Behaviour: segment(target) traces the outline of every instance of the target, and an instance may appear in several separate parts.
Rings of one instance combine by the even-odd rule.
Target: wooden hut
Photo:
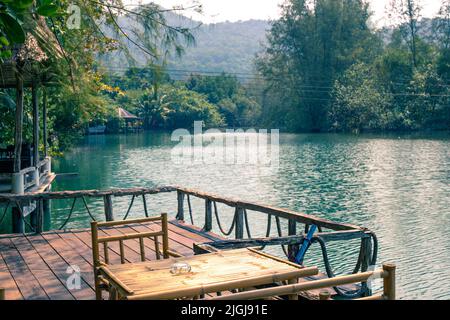
[[[48,190],[55,177],[51,170],[51,160],[48,154],[47,117],[47,98],[44,90],[42,102],[42,113],[40,112],[39,99],[41,88],[51,85],[55,81],[52,70],[52,64],[55,60],[63,58],[64,54],[52,32],[48,29],[44,19],[40,18],[28,23],[25,29],[28,33],[24,45],[13,47],[13,57],[0,65],[0,89],[15,89],[16,93],[14,144],[0,150],[0,193],[6,193],[21,194],[25,192],[42,192]],[[27,88],[31,90],[31,95],[33,131],[32,141],[24,141],[23,129],[24,111],[24,92]],[[23,231],[24,227],[23,221],[24,217],[35,209],[31,203],[15,220],[13,211],[13,221],[15,232]],[[39,152],[40,133],[41,123],[43,135],[42,139],[44,147],[43,152]]]
[[[124,109],[119,107],[118,112],[119,118],[124,120],[125,124],[123,128],[121,129],[125,132],[137,132],[143,129],[142,124],[142,119],[136,116]]]

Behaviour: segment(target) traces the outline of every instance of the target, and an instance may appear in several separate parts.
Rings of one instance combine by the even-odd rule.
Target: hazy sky
[[[284,0],[198,0],[203,6],[203,14],[199,15],[191,11],[184,15],[186,15],[206,23],[211,23],[224,21],[228,20],[233,21],[255,19],[262,19],[277,18],[279,14],[278,5],[284,2]],[[372,0],[372,7],[375,13],[375,20],[382,24],[383,15],[385,14],[385,8],[390,0]],[[155,2],[165,7],[172,7],[178,5],[183,5],[187,6],[192,5],[193,0],[143,0],[142,3]],[[440,6],[441,0],[422,0],[425,16],[431,16],[437,12]],[[140,0],[124,0],[125,3],[132,4],[137,4]]]

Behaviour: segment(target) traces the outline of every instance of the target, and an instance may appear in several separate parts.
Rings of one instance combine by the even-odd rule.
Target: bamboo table
[[[300,266],[252,249],[239,249],[241,250],[224,251],[184,258],[175,258],[163,260],[121,265],[109,265],[100,267],[99,272],[110,283],[110,299],[146,300],[179,299],[198,297],[206,294],[227,291],[235,289],[243,289],[285,281],[295,284],[299,278],[317,275],[318,268],[304,268]],[[171,267],[176,262],[185,262],[191,266],[191,272],[177,275],[170,273]],[[295,299],[296,295],[289,298]]]

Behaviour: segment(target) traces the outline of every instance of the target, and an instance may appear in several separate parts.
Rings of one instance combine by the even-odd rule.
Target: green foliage
[[[223,120],[215,105],[211,104],[207,101],[205,96],[180,86],[163,85],[158,92],[150,90],[142,95],[138,101],[137,110],[148,128],[162,128],[166,129],[183,128],[191,128],[195,121],[203,120],[207,127],[216,127],[225,125]]]
[[[225,118],[227,125],[232,126],[251,126],[256,124],[260,118],[261,108],[257,102],[251,98],[236,77],[223,74],[219,76],[201,76],[199,75],[191,76],[186,83],[186,87],[190,90],[198,92],[207,96],[209,102],[218,106],[221,113]]]
[[[296,131],[327,130],[358,131],[367,130],[401,130],[450,129],[449,113],[450,97],[448,93],[450,86],[448,40],[450,21],[450,8],[448,0],[444,0],[438,19],[429,23],[421,20],[420,7],[415,0],[392,0],[395,27],[379,32],[368,27],[369,12],[366,2],[355,0],[344,1],[326,0],[311,1],[301,0],[290,0],[284,5],[281,19],[274,22],[268,36],[268,45],[257,61],[259,70],[265,79],[265,94],[263,100],[263,119],[265,123]]]
[[[349,68],[340,79],[336,81],[333,91],[333,101],[331,105],[329,118],[333,129],[337,130],[359,132],[363,130],[386,129],[388,124],[389,114],[389,108],[391,101],[391,96],[384,89],[377,77],[372,67],[362,63],[358,63]]]
[[[355,62],[373,60],[380,50],[381,42],[371,31],[367,25],[370,16],[367,4],[361,1],[349,1],[319,0],[314,2],[303,0],[289,0],[283,7],[282,17],[273,23],[268,36],[268,45],[263,53],[259,57],[257,63],[260,71],[264,76],[269,85],[268,91],[274,104],[267,107],[282,110],[279,125],[284,126],[291,130],[320,130],[325,128],[327,111],[332,86],[336,78]],[[266,111],[265,114],[274,114]]]
[[[37,1],[35,6],[33,5],[34,1],[32,0],[4,0],[0,2],[0,62],[11,57],[11,47],[18,44],[23,44],[25,41],[26,35],[25,37],[26,32],[24,24],[25,19],[30,16],[33,10],[38,15],[48,17],[55,16],[58,12],[58,7],[54,0],[43,0]]]

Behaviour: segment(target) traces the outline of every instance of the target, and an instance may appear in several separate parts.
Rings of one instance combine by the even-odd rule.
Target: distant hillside
[[[198,22],[185,17],[176,15],[171,13],[167,17],[169,25],[193,27],[200,25],[200,27],[194,29],[193,33],[196,41],[196,45],[185,48],[185,52],[181,58],[174,57],[170,58],[168,65],[169,72],[173,78],[177,79],[186,77],[189,73],[188,71],[225,72],[232,73],[250,73],[253,69],[253,60],[257,52],[261,50],[261,45],[265,40],[266,31],[269,27],[268,21],[259,20],[255,20],[235,22],[226,22],[214,24],[202,25]],[[127,67],[128,63],[124,53],[116,52],[99,57],[100,62],[114,71],[116,66]],[[134,45],[130,44],[129,48],[134,59],[138,61],[138,65],[145,65],[145,55],[138,49]],[[125,17],[119,20],[119,24],[126,29],[135,22]]]

